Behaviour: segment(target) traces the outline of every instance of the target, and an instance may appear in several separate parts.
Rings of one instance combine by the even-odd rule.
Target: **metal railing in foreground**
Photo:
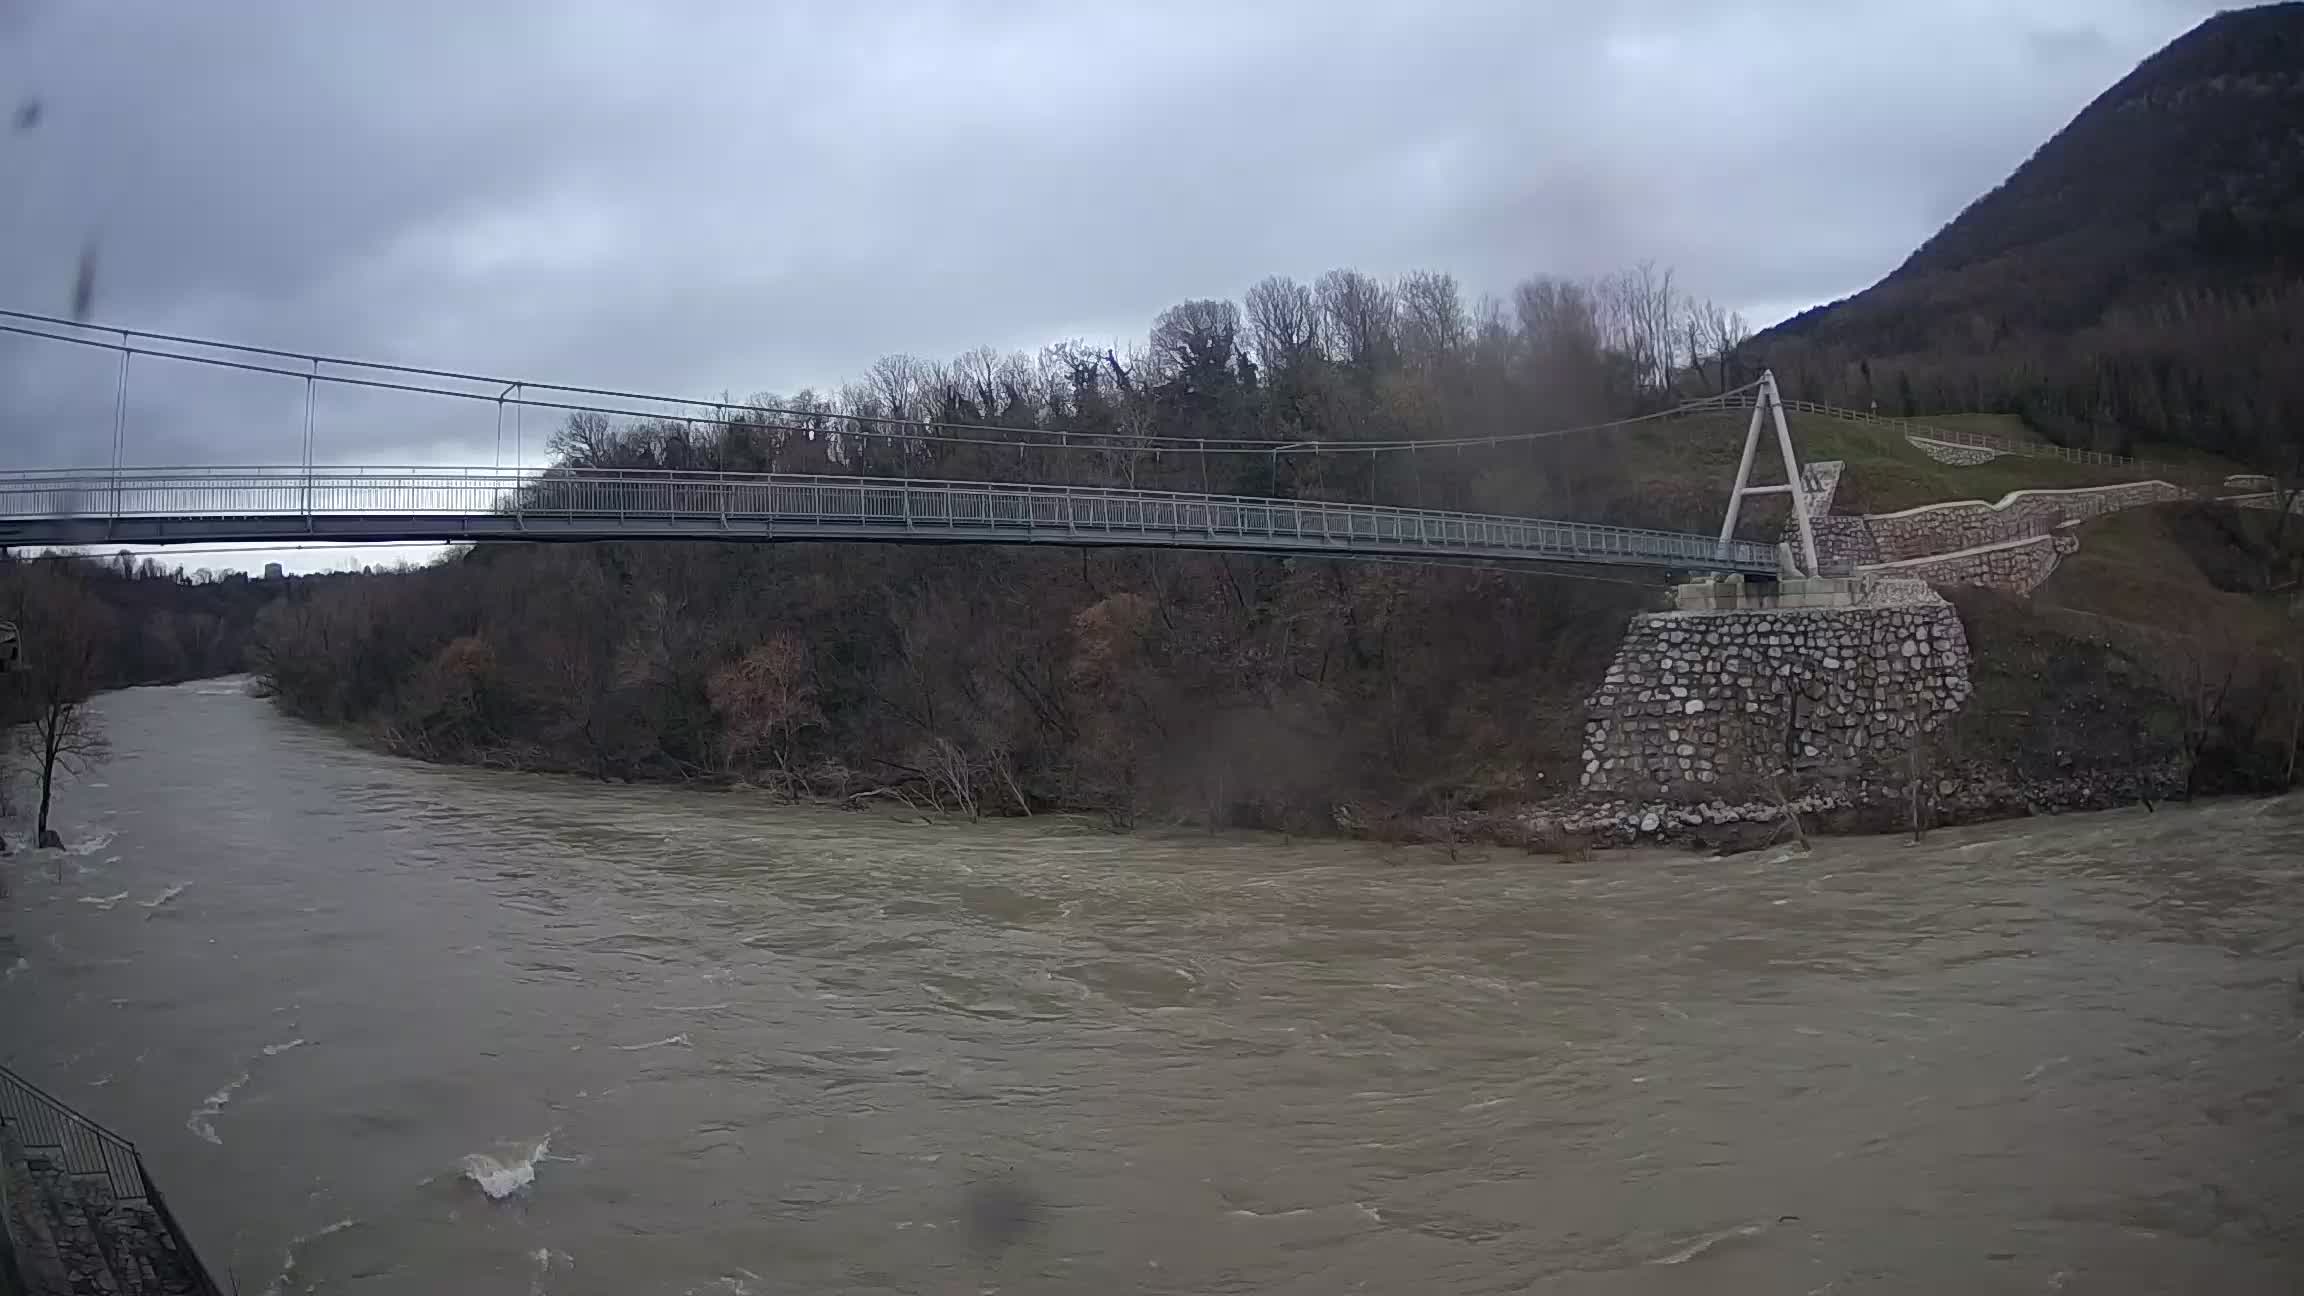
[[[188,1270],[194,1296],[219,1296],[219,1292],[169,1208],[132,1143],[85,1116],[4,1066],[0,1066],[0,1122],[22,1150],[52,1158],[69,1177],[100,1178],[113,1201],[150,1208]]]

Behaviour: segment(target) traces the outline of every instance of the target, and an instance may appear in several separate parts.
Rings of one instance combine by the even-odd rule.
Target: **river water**
[[[1925,843],[1831,841],[1807,858],[1610,854],[1589,861],[1269,840],[1114,836],[1058,819],[960,827],[771,805],[760,798],[421,766],[359,750],[219,681],[103,697],[116,757],[61,797],[69,854],[11,857],[0,922],[0,1059],[137,1141],[208,1260],[250,1293],[1327,1292],[2293,1292],[2304,1286],[2304,803],[2296,799],[2080,816],[1936,833]]]

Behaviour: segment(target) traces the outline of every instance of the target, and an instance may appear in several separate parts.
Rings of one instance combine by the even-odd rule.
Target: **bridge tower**
[[[1800,541],[1801,575],[1821,575],[1800,465],[1791,440],[1778,388],[1770,369],[1760,379],[1746,439],[1719,538],[1724,547],[1732,538],[1745,496],[1783,493],[1789,495]],[[1785,475],[1785,485],[1750,485],[1751,472],[1763,432],[1764,421],[1771,420]]]

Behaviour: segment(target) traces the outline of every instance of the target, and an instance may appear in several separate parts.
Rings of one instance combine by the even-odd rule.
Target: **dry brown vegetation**
[[[451,564],[386,576],[310,581],[264,615],[255,667],[287,708],[320,721],[371,725],[390,746],[420,756],[613,777],[728,780],[841,799],[882,792],[963,815],[1061,807],[1095,810],[1124,825],[1145,814],[1197,822],[1321,829],[1338,801],[1402,812],[1538,796],[1568,778],[1580,733],[1582,696],[1646,591],[1618,584],[1478,572],[1230,556],[1024,550],[657,545],[483,549]]]
[[[391,746],[417,755],[630,777],[721,779],[839,798],[886,795],[967,815],[1085,807],[1125,824],[1147,813],[1199,822],[1328,827],[1339,802],[1407,814],[1545,794],[1574,769],[1583,693],[1658,577],[1538,575],[1208,554],[836,547],[661,545],[479,550],[435,569],[307,582],[264,617],[253,663],[285,706],[323,721],[369,725]],[[725,424],[570,419],[553,446],[567,467],[849,472],[888,476],[1067,481],[1592,517],[1684,528],[1721,505],[1670,471],[1672,435],[1604,433],[1485,447],[1354,453],[1350,445],[1522,434],[1650,411],[1718,387],[1746,330],[1732,314],[1680,295],[1669,272],[1646,266],[1592,283],[1532,279],[1507,301],[1464,302],[1449,276],[1421,272],[1390,283],[1342,270],[1308,284],[1268,278],[1235,302],[1189,301],[1159,315],[1143,345],[1126,354],[1061,344],[1033,356],[974,351],[942,364],[892,356],[837,393],[758,398]],[[1236,443],[1227,453],[1178,453],[1152,436]],[[1733,440],[1718,429],[1690,426],[1679,438]],[[1332,447],[1318,456],[1283,451],[1308,440]]]
[[[1956,596],[1976,654],[1975,693],[1957,728],[1966,746],[2032,775],[2176,762],[2190,791],[2270,792],[2293,786],[2304,734],[2304,610],[2295,597],[2295,573],[2304,560],[2304,544],[2271,513],[2210,505],[2167,505],[2113,514],[2080,527],[2081,546],[2028,601],[1971,591]]]
[[[1521,574],[1239,555],[1034,549],[657,544],[479,549],[423,571],[305,581],[262,617],[251,662],[285,707],[316,720],[367,727],[393,748],[420,756],[618,777],[714,780],[845,800],[886,798],[963,815],[1083,808],[1122,826],[1144,818],[1305,829],[1477,812],[1573,790],[1586,694],[1650,589],[1617,573]],[[760,398],[724,424],[572,418],[554,445],[569,468],[827,471],[914,477],[1040,479],[1391,502],[1701,528],[1716,515],[1742,439],[1739,420],[1695,418],[1495,446],[1351,452],[1351,444],[1512,435],[1658,410],[1737,377],[1736,328],[1647,268],[1591,285],[1535,279],[1506,303],[1463,304],[1445,275],[1416,275],[1392,284],[1341,271],[1310,285],[1266,279],[1236,303],[1196,300],[1164,312],[1129,355],[1058,345],[1034,357],[975,351],[944,365],[895,356],[837,394]],[[1850,493],[1879,508],[2071,477],[2030,461],[1948,470],[1884,433],[1816,420],[1799,430],[1808,451],[1851,461]],[[1978,754],[2022,762],[2035,738],[1982,726]],[[1240,443],[1224,454],[1179,453],[1153,436]],[[1782,506],[1749,516],[1747,534],[1774,536]],[[2074,676],[2055,696],[2086,713],[2086,680]],[[2013,644],[2040,629],[2020,608],[2006,619]],[[2229,740],[2222,728],[2195,745],[2202,769]],[[2169,705],[2163,688],[2130,699],[2152,717]],[[1281,453],[1307,440],[1328,446],[1320,455]]]

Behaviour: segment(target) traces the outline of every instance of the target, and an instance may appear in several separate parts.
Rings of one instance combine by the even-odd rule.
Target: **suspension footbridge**
[[[0,312],[0,333],[43,346],[117,356],[110,466],[0,470],[0,547],[162,546],[193,543],[571,541],[806,541],[1156,547],[1391,559],[1626,566],[1773,575],[1783,566],[1776,545],[1718,535],[1617,526],[1595,522],[1312,499],[1009,480],[951,480],[865,472],[846,474],[527,466],[523,443],[512,466],[352,466],[315,463],[314,409],[323,388],[495,404],[500,458],[506,417],[533,409],[730,426],[763,416],[759,408],[500,379],[488,376],[302,354]],[[303,461],[294,465],[154,467],[128,461],[130,376],[155,362],[284,378],[303,387]],[[1272,456],[1275,483],[1281,454],[1382,455],[1506,441],[1273,445],[930,423],[775,410],[775,416],[811,420],[800,433],[846,446],[849,460],[870,460],[854,446],[936,444],[1086,452],[1110,460],[1168,453]],[[1706,407],[1752,413],[1755,440],[1775,386],[1769,380]]]
[[[1324,502],[1108,488],[801,475],[610,471],[287,467],[9,473],[0,476],[0,546],[160,545],[196,542],[600,541],[604,540],[847,541],[1144,546],[1349,556],[1587,563],[1770,573],[1778,568],[1773,545],[1580,522]]]

